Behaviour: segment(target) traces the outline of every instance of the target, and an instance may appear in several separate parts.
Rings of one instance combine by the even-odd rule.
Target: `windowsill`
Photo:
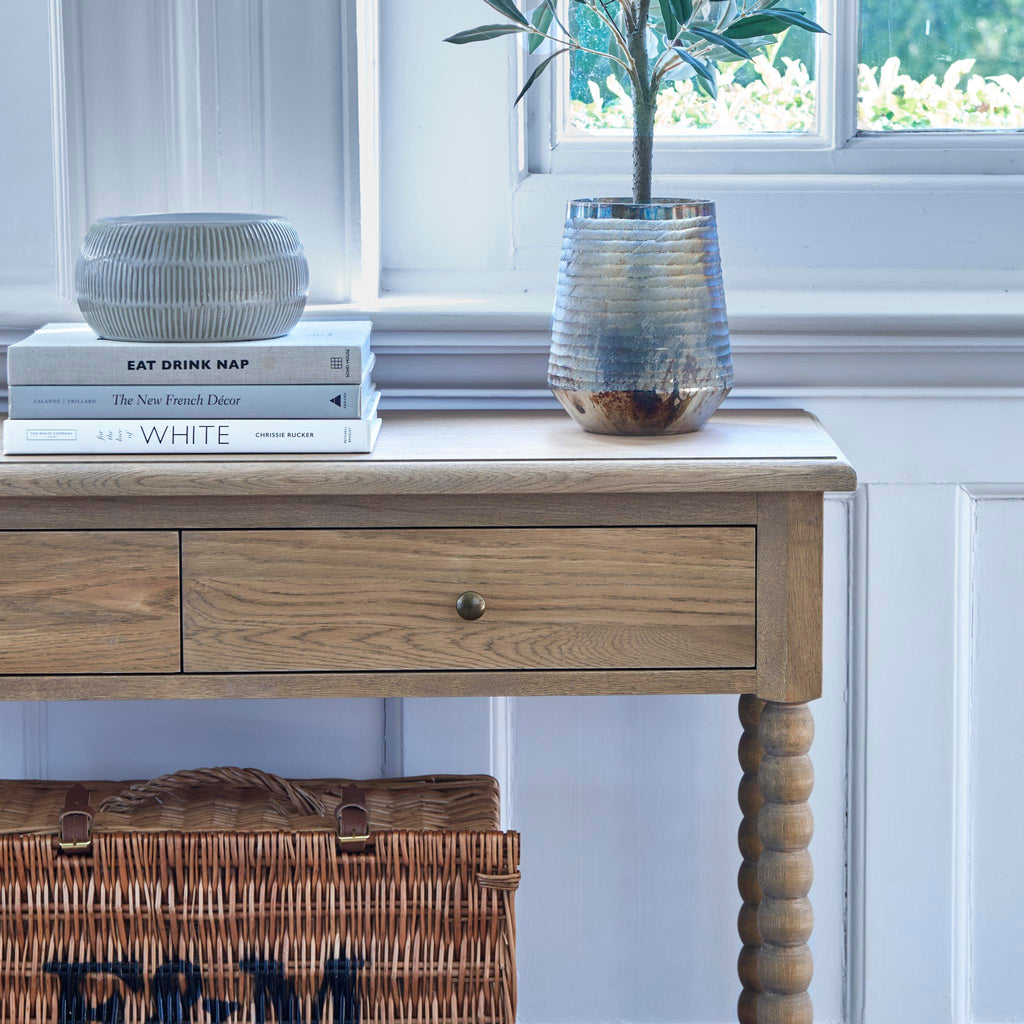
[[[730,331],[738,349],[765,336],[788,337],[794,347],[805,347],[807,339],[886,339],[894,345],[902,338],[923,338],[968,346],[992,342],[1024,348],[1024,289],[999,288],[981,289],[818,289],[806,291],[746,290],[727,291]],[[306,316],[324,319],[334,317],[372,319],[378,333],[398,335],[393,342],[403,347],[414,342],[413,335],[420,334],[419,346],[452,344],[430,335],[459,333],[507,335],[494,344],[507,343],[509,334],[548,334],[553,299],[549,294],[529,292],[516,295],[469,296],[451,295],[387,295],[370,304],[349,303],[307,306]]]
[[[1007,275],[992,288],[846,288],[823,286],[804,290],[760,289],[727,290],[730,329],[737,349],[769,337],[790,339],[776,344],[805,349],[809,341],[842,343],[851,339],[887,339],[887,348],[909,339],[927,338],[944,347],[995,344],[999,349],[1024,347],[1024,290],[1017,274]],[[518,334],[526,344],[532,335],[548,334],[553,299],[551,293],[537,290],[511,295],[387,294],[369,303],[349,302],[307,305],[305,316],[316,319],[372,319],[382,348],[452,346],[452,334],[473,335],[473,345],[486,344],[486,335],[495,335],[494,346],[508,346]],[[0,331],[27,333],[46,322],[82,320],[76,304],[55,299],[52,289],[0,287]]]

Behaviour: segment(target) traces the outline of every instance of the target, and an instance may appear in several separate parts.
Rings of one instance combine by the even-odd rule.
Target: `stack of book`
[[[8,349],[9,416],[4,428],[5,454],[345,453],[371,451],[380,430],[379,395],[372,382],[371,323],[359,321],[299,321],[287,336],[268,340],[220,343],[110,342],[79,324],[50,324]]]

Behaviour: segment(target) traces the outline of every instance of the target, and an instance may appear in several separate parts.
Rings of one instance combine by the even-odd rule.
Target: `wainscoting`
[[[1024,455],[1019,444],[1024,394],[955,397],[952,391],[817,390],[742,394],[732,403],[806,407],[817,414],[860,472],[858,493],[826,499],[825,698],[815,705],[815,912],[813,995],[821,1024],[1006,1024],[1023,1019],[1015,968],[1024,949],[1018,922],[1024,912],[1018,860],[1024,837],[1013,772],[1024,716],[1018,624],[1024,603]],[[618,1021],[723,1024],[731,1019],[738,986],[729,968],[735,937],[737,718],[733,698],[628,698],[23,705],[0,708],[0,772],[9,776],[138,777],[198,764],[251,763],[293,775],[493,771],[503,783],[505,823],[525,833],[520,916],[521,1019],[529,1024]]]

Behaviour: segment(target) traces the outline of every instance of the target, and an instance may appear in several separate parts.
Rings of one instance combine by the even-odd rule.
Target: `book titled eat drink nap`
[[[50,324],[7,349],[9,386],[35,385],[192,385],[360,384],[370,360],[370,321],[315,321],[301,321],[285,336],[268,340],[218,343],[131,342],[102,339],[84,324]]]

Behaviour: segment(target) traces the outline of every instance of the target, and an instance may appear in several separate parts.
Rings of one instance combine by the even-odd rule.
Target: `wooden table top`
[[[856,473],[814,416],[800,410],[722,410],[698,433],[652,437],[618,437],[585,433],[560,411],[456,411],[387,411],[376,450],[372,454],[320,455],[0,456],[0,498],[70,497],[449,494],[747,492],[770,491],[848,491],[856,487]]]

